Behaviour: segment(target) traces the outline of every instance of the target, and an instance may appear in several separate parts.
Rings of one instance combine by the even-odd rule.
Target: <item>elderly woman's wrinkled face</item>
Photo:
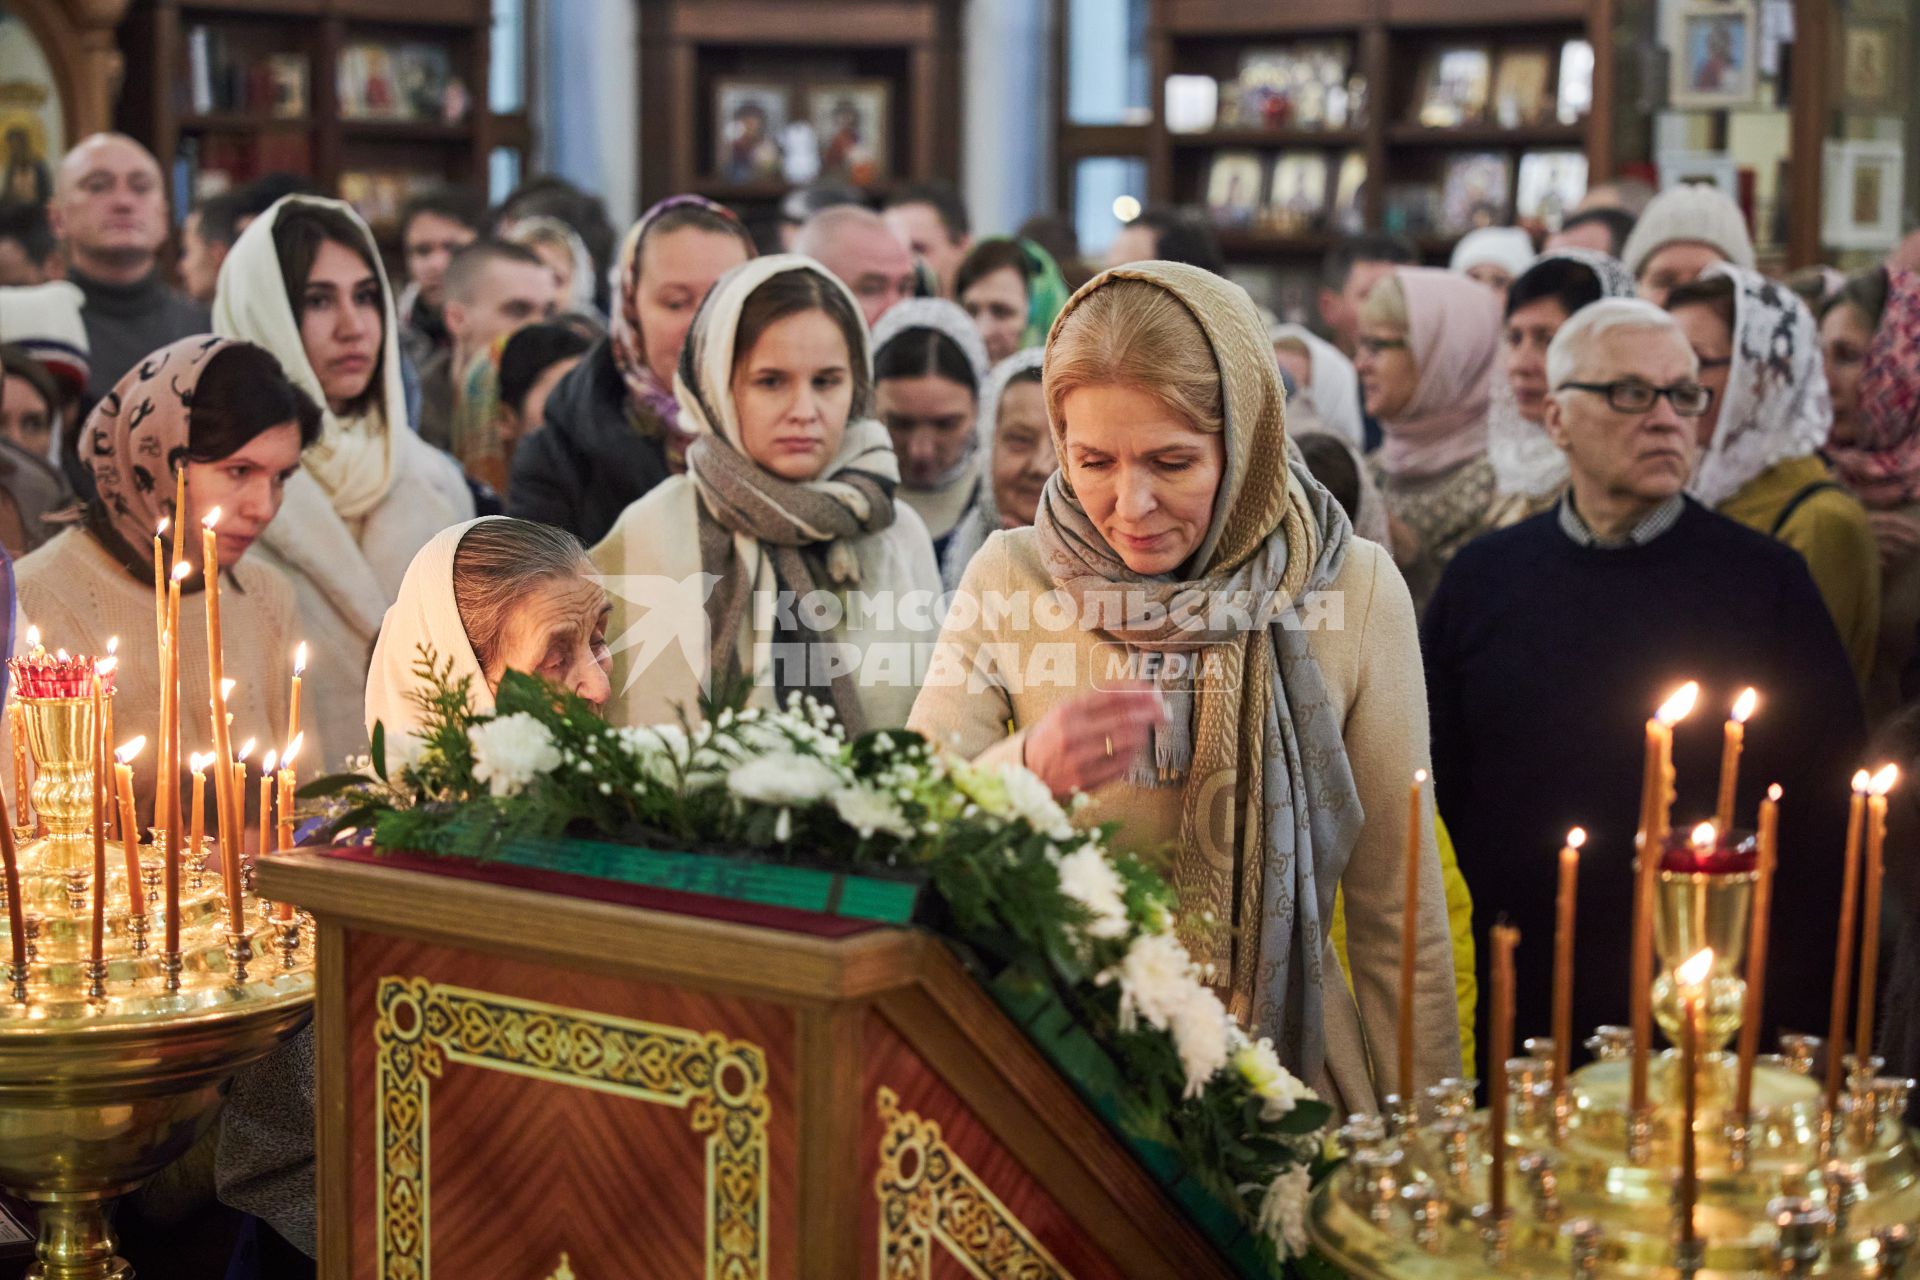
[[[1171,574],[1184,565],[1204,541],[1212,519],[1214,501],[1224,470],[1225,442],[1223,433],[1203,431],[1146,390],[1124,385],[1098,385],[1073,389],[1062,400],[1068,479],[1093,525],[1128,568],[1141,575]]]
[[[599,708],[610,698],[611,655],[606,635],[612,609],[606,591],[588,576],[592,568],[584,563],[578,576],[544,579],[516,603],[504,623],[497,651],[483,669],[490,688],[496,688],[507,669],[528,673],[567,689]]]
[[[994,502],[1004,529],[1020,528],[1033,523],[1044,486],[1059,465],[1048,420],[1042,385],[1036,380],[1015,381],[1004,390],[998,408],[991,467]]]
[[[1384,421],[1396,421],[1411,401],[1417,385],[1418,371],[1405,333],[1363,321],[1356,345],[1355,364],[1367,413]]]
[[[791,314],[770,324],[748,352],[736,359],[731,388],[744,452],[763,469],[787,481],[803,482],[818,478],[838,452],[851,410],[854,385],[849,346],[841,327],[825,312],[817,309]]]

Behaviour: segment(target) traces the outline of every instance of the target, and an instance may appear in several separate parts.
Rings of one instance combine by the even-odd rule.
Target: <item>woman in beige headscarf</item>
[[[321,438],[304,452],[302,469],[288,482],[279,515],[260,537],[259,554],[293,580],[301,636],[311,643],[315,661],[304,678],[310,714],[306,757],[319,768],[366,749],[361,717],[367,656],[414,553],[443,528],[473,516],[472,498],[454,461],[423,443],[408,426],[399,366],[398,327],[389,286],[373,236],[349,205],[314,197],[287,197],[250,224],[232,248],[220,274],[212,316],[216,332],[264,346],[324,411]]]
[[[1243,291],[1200,269],[1155,261],[1107,271],[1077,293],[1051,331],[1043,382],[1062,468],[1048,484],[1033,528],[993,534],[971,561],[909,726],[981,764],[1024,764],[1057,794],[1089,793],[1080,821],[1119,823],[1119,843],[1165,868],[1181,894],[1181,933],[1236,1011],[1274,1040],[1286,1065],[1343,1110],[1371,1110],[1393,1085],[1373,1071],[1397,1060],[1397,958],[1406,917],[1401,890],[1411,777],[1428,762],[1424,689],[1411,598],[1384,548],[1354,537],[1336,502],[1284,448],[1284,396],[1263,322]],[[1419,973],[1415,1013],[1416,1088],[1460,1069],[1447,928],[1429,810],[1420,817]],[[1344,892],[1352,984],[1349,990],[1326,937],[1336,885]],[[1070,625],[1023,625],[1021,601],[1036,621],[1067,616]]]

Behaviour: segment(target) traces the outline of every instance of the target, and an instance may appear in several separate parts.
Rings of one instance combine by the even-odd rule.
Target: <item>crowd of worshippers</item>
[[[309,751],[332,763],[418,726],[421,648],[450,662],[484,708],[507,669],[536,673],[634,726],[691,716],[714,678],[748,676],[757,703],[811,695],[853,732],[906,726],[973,760],[1022,766],[1169,875],[1183,906],[1227,922],[1208,960],[1222,992],[1341,1113],[1378,1107],[1376,1064],[1395,1062],[1399,939],[1417,930],[1424,985],[1413,1023],[1421,1083],[1474,1070],[1487,928],[1504,916],[1537,941],[1552,936],[1556,847],[1575,823],[1592,833],[1579,902],[1577,1024],[1625,1021],[1630,865],[1644,719],[1677,684],[1698,679],[1711,706],[1760,689],[1736,811],[1750,816],[1770,783],[1785,789],[1767,1027],[1823,1027],[1850,774],[1869,757],[1920,765],[1920,241],[1857,274],[1762,275],[1742,211],[1712,187],[1599,186],[1543,245],[1519,227],[1473,231],[1440,270],[1392,235],[1348,239],[1327,255],[1314,325],[1283,323],[1232,282],[1206,221],[1183,209],[1147,209],[1090,265],[1063,219],[1038,216],[1013,235],[974,235],[960,196],[941,184],[896,186],[881,207],[831,187],[799,191],[764,225],[693,194],[662,200],[619,236],[596,197],[560,179],[535,179],[492,210],[454,189],[418,197],[400,220],[401,281],[352,207],[276,177],[206,199],[186,213],[175,265],[162,172],[137,142],[99,134],[64,157],[48,204],[0,211],[0,524],[20,619],[76,653],[139,634],[152,613],[149,541],[162,519],[197,521],[215,507],[236,729],[279,742],[290,654],[306,640]],[[219,1151],[222,1194],[311,1254],[310,1040],[238,1087]],[[1920,1070],[1920,804],[1895,800],[1882,1052],[1900,1075]],[[1337,599],[1318,625],[1173,622],[1183,601]],[[1679,813],[1711,812],[1717,735],[1681,732]],[[1431,769],[1418,913],[1404,909],[1408,779]],[[157,713],[156,673],[122,660],[120,723]],[[1544,968],[1519,988],[1519,1026],[1547,1030]],[[1045,598],[1078,622],[1053,627],[1007,603]],[[206,697],[204,662],[183,661],[186,706]],[[173,510],[172,466],[186,466],[186,510]],[[206,639],[186,609],[185,657]],[[1207,662],[1158,661],[1185,644]]]

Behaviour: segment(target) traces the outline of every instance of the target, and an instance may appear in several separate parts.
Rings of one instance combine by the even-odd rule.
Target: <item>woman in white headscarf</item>
[[[473,516],[473,502],[456,463],[420,440],[407,424],[393,296],[374,238],[346,203],[311,197],[287,197],[254,221],[235,243],[221,271],[212,315],[216,332],[263,346],[279,360],[290,380],[323,406],[322,437],[304,452],[302,469],[287,483],[279,515],[261,534],[256,555],[286,573],[293,583],[299,628],[316,656],[305,677],[311,758],[331,763],[364,749],[366,738],[358,713],[365,699],[365,659],[415,553],[443,528]]]
[[[595,304],[595,283],[592,260],[583,240],[571,227],[557,218],[544,215],[536,215],[515,221],[502,230],[502,238],[533,250],[554,274],[556,286],[555,313],[586,316],[600,322],[605,321]]]
[[[887,428],[902,473],[898,497],[918,514],[931,536],[937,561],[944,555],[949,538],[981,488],[982,455],[976,426],[981,391],[989,369],[988,351],[966,311],[944,299],[913,298],[894,305],[874,325],[872,339],[876,415]]]
[[[1544,254],[1512,281],[1507,294],[1501,361],[1490,386],[1487,448],[1495,479],[1500,523],[1512,523],[1553,506],[1568,480],[1566,453],[1546,435],[1543,424],[1547,396],[1546,349],[1559,329],[1577,310],[1604,297],[1629,298],[1635,296],[1633,279],[1616,259],[1587,250],[1570,249]]]
[[[501,679],[509,669],[536,676],[601,707],[610,695],[607,629],[611,613],[608,597],[584,549],[570,533],[535,522],[495,516],[464,522],[441,532],[414,556],[395,604],[387,612],[375,647],[367,682],[365,721],[368,732],[381,722],[389,735],[418,733],[423,718],[421,665],[431,660],[452,684],[467,681],[470,705],[483,714],[491,710]]]
[[[918,686],[923,650],[931,643],[939,576],[926,530],[911,508],[894,500],[899,471],[886,429],[869,415],[873,392],[866,328],[852,292],[810,258],[782,255],[755,259],[728,272],[706,297],[684,348],[675,382],[682,425],[691,431],[686,475],[669,478],[629,507],[591,555],[614,599],[614,722],[642,726],[699,717],[702,693],[748,678],[754,706],[804,693],[833,708],[851,731],[903,724]]]
[[[1327,432],[1343,440],[1357,450],[1364,448],[1364,425],[1359,381],[1353,363],[1336,347],[1301,325],[1281,323],[1268,328],[1277,359],[1299,390],[1289,406],[1290,414],[1300,402]]]
[[[975,447],[981,453],[983,473],[974,502],[950,536],[941,558],[943,586],[956,587],[972,556],[993,532],[1031,525],[1044,485],[1059,465],[1040,389],[1044,347],[1030,347],[1017,352],[992,368],[980,397]]]
[[[1697,421],[1702,453],[1687,491],[1700,503],[1797,549],[1806,561],[1864,688],[1877,649],[1880,608],[1878,554],[1870,524],[1860,502],[1844,489],[1818,452],[1831,432],[1833,411],[1816,324],[1804,303],[1787,286],[1747,268],[1715,262],[1695,280],[1673,287],[1665,305],[1686,333],[1701,366],[1700,381],[1714,392],[1712,403]]]
[[[1523,271],[1535,256],[1533,241],[1525,230],[1515,227],[1485,227],[1468,232],[1456,245],[1449,262],[1449,270],[1469,277],[1491,289],[1503,301],[1511,281]]]

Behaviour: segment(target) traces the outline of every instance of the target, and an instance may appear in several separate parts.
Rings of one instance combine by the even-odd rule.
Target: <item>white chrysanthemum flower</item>
[[[885,793],[866,787],[842,787],[833,793],[832,800],[837,813],[843,821],[865,838],[879,831],[903,840],[911,838],[914,834],[912,825],[895,801]]]
[[[1137,936],[1118,965],[1099,976],[1100,983],[1116,980],[1120,983],[1119,1019],[1122,1030],[1131,1031],[1140,1019],[1157,1029],[1166,1030],[1176,1011],[1185,1004],[1199,987],[1193,962],[1177,938],[1169,933]]]
[[[1213,1077],[1227,1065],[1229,1020],[1224,1006],[1212,989],[1196,984],[1190,988],[1187,998],[1176,1007],[1172,1016],[1171,1031],[1186,1077],[1184,1096],[1190,1098],[1198,1096]]]
[[[1306,1212],[1311,1189],[1309,1174],[1305,1167],[1297,1166],[1282,1173],[1273,1180],[1262,1199],[1256,1227],[1271,1240],[1281,1258],[1304,1255],[1308,1247]]]
[[[1270,1039],[1263,1038],[1256,1042],[1246,1042],[1243,1037],[1235,1037],[1241,1041],[1233,1052],[1233,1065],[1250,1089],[1263,1100],[1262,1119],[1269,1123],[1277,1122],[1291,1112],[1300,1100],[1317,1100],[1317,1094],[1283,1066]]]
[[[1071,900],[1086,908],[1092,917],[1086,931],[1095,938],[1114,939],[1125,937],[1130,929],[1124,898],[1124,883],[1097,845],[1089,843],[1060,859],[1057,864],[1061,892]]]
[[[561,767],[562,757],[550,731],[530,713],[521,712],[474,725],[467,730],[474,757],[474,777],[487,783],[492,794],[498,798],[517,794],[538,777]]]
[[[841,779],[826,763],[814,757],[788,753],[766,755],[736,766],[727,773],[727,787],[736,796],[749,802],[786,807],[810,805],[824,799],[841,785]]]
[[[418,768],[426,758],[428,751],[427,741],[405,730],[385,734],[383,760],[390,778],[398,778],[403,774]]]
[[[1048,786],[1029,770],[1021,766],[1009,765],[1001,769],[1007,802],[1014,817],[1023,819],[1037,831],[1056,839],[1065,840],[1073,838],[1074,830],[1065,810],[1055,801]]]

